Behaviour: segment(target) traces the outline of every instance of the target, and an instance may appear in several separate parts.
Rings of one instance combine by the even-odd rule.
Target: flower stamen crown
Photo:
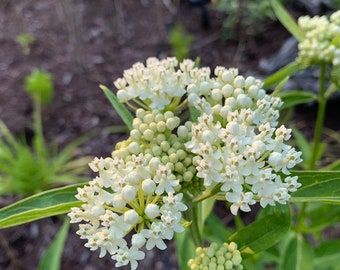
[[[336,11],[328,18],[325,16],[316,16],[312,17],[308,16],[303,16],[298,19],[298,24],[305,33],[305,38],[299,44],[299,54],[297,60],[300,63],[305,67],[316,64],[332,64],[337,67],[340,63],[340,11]]]
[[[285,143],[291,136],[291,130],[281,126],[277,128],[279,113],[278,109],[282,103],[280,99],[266,94],[260,81],[252,77],[245,78],[239,75],[237,69],[227,69],[223,67],[216,67],[213,77],[209,68],[196,68],[194,62],[187,59],[180,63],[174,57],[161,60],[150,58],[145,66],[139,62],[124,73],[124,78],[114,81],[118,89],[117,97],[136,112],[129,138],[117,144],[110,158],[96,158],[89,164],[92,170],[98,174],[87,186],[78,189],[77,198],[84,203],[79,207],[72,208],[69,214],[72,223],[81,223],[77,232],[81,238],[87,240],[86,246],[92,250],[100,249],[100,258],[109,252],[117,267],[130,264],[132,269],[136,269],[139,261],[145,257],[144,248],[149,250],[155,247],[162,249],[166,248],[165,240],[171,240],[175,234],[184,231],[182,215],[187,209],[186,202],[193,202],[207,191],[215,190],[219,198],[224,198],[230,205],[231,212],[236,215],[239,209],[243,211],[251,211],[250,206],[258,201],[262,207],[278,203],[285,204],[290,197],[289,192],[293,192],[300,186],[296,176],[289,176],[289,170],[301,161],[301,153]],[[186,121],[180,118],[182,112],[188,105],[195,108],[200,115],[196,121]]]

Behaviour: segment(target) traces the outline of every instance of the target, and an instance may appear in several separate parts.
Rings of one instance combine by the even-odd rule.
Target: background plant
[[[22,33],[18,35],[17,35],[15,39],[15,40],[21,47],[24,54],[26,55],[30,54],[31,48],[31,47],[35,41],[35,36],[29,33]]]
[[[30,141],[22,135],[20,139],[14,136],[2,121],[0,123],[0,194],[18,194],[22,196],[30,195],[57,186],[77,182],[84,180],[84,175],[87,170],[85,165],[89,161],[89,157],[77,157],[78,152],[77,147],[86,140],[89,136],[84,136],[72,142],[61,150],[59,150],[56,144],[47,145],[44,138],[42,120],[42,106],[49,104],[53,97],[54,93],[54,87],[51,75],[52,74],[36,69],[25,78],[24,87],[25,91],[29,94],[33,102],[33,120],[32,124],[33,136],[32,141]]]
[[[238,39],[241,35],[249,38],[249,37],[260,33],[264,31],[266,27],[266,22],[276,20],[276,17],[273,11],[271,6],[270,1],[264,0],[257,0],[253,1],[249,0],[219,0],[216,5],[218,11],[225,12],[226,16],[223,25],[225,38]],[[280,1],[284,3],[284,0]]]
[[[172,55],[175,56],[178,60],[182,61],[184,59],[189,57],[190,48],[193,41],[193,36],[187,33],[183,27],[184,26],[178,25],[174,25],[171,29],[168,36],[170,47],[171,45]]]

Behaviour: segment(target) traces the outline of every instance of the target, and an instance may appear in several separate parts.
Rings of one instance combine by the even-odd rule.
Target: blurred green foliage
[[[193,41],[193,35],[188,34],[185,30],[183,26],[179,25],[175,25],[171,30],[168,37],[170,46],[171,46],[172,51],[172,55],[176,57],[180,62],[184,59],[189,57],[190,48]]]
[[[30,54],[32,44],[34,43],[35,39],[35,38],[32,34],[28,33],[22,33],[18,35],[17,35],[15,39],[15,40],[21,47],[24,54],[26,55]]]
[[[217,10],[221,11],[226,13],[226,17],[223,24],[225,37],[228,39],[233,38],[237,38],[240,32],[246,35],[255,35],[262,32],[264,29],[264,23],[268,21],[276,20],[276,17],[272,9],[270,1],[266,0],[219,0],[216,5]],[[284,3],[284,0],[280,1]]]
[[[27,76],[26,77],[24,83],[24,88],[26,92],[30,94],[33,99],[44,105],[48,104],[52,99],[54,95],[54,86],[51,74],[47,72],[39,70],[40,69],[35,69]]]

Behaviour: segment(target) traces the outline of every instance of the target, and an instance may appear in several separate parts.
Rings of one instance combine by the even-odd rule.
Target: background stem
[[[325,94],[325,85],[326,69],[326,65],[321,65],[320,70],[319,83],[319,87],[318,108],[317,117],[314,132],[314,134],[312,150],[312,154],[309,165],[309,169],[311,170],[315,169],[316,163],[318,158],[319,146],[325,116],[326,104],[327,100]]]

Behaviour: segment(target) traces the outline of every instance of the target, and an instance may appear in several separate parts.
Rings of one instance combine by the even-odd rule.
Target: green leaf
[[[303,104],[314,101],[317,99],[316,95],[310,92],[300,91],[290,91],[288,92],[282,92],[277,95],[277,96],[281,98],[283,102],[283,104],[280,108],[280,110],[285,109],[301,104]]]
[[[62,226],[55,238],[54,237],[53,241],[48,248],[44,253],[39,263],[39,265],[38,270],[59,270],[60,268],[60,263],[63,250],[68,231],[70,223],[68,218],[65,218]]]
[[[133,117],[127,108],[120,102],[116,96],[110,89],[103,85],[98,86],[101,88],[106,96],[107,97],[114,108],[115,110],[129,129],[130,130],[132,130],[132,125]]]
[[[302,235],[298,234],[289,242],[289,243],[286,249],[286,251],[283,257],[281,268],[283,270],[312,270],[313,268],[313,254],[311,246],[304,240]]]
[[[336,266],[339,267],[340,249],[340,240],[331,240],[333,241],[326,242],[321,245],[315,249],[315,256],[314,265],[315,267],[319,267],[323,269],[327,267],[329,267],[333,270]]]
[[[304,164],[309,164],[309,160],[311,159],[312,152],[312,148],[311,146],[305,137],[303,133],[296,129],[293,129],[293,135],[297,146],[302,153],[302,159]]]
[[[330,164],[324,167],[322,167],[322,170],[331,170],[335,171],[336,170],[340,170],[340,159],[339,159],[337,160],[336,160]]]
[[[293,171],[295,170],[291,171],[292,175],[298,176],[299,180],[298,180],[302,185],[301,189],[305,187],[317,184],[320,184],[340,177],[340,171]]]
[[[215,204],[216,199],[213,197],[209,198],[207,198],[207,199],[201,202],[201,218],[200,222],[201,224],[201,228],[204,228],[204,225],[206,220],[211,213]]]
[[[229,237],[228,241],[233,241],[238,244],[238,248],[241,252],[243,257],[245,258],[267,249],[275,244],[285,236],[288,231],[290,227],[290,215],[289,208],[286,204],[285,206],[278,206],[273,209],[276,212],[255,221],[249,225],[238,231]]]
[[[228,237],[232,234],[232,231],[225,225],[221,222],[221,221],[215,214],[211,213],[209,217],[206,220],[206,225],[204,228],[204,240],[208,240],[210,242],[214,242],[220,244],[224,244],[222,243],[227,242]]]
[[[305,35],[301,28],[298,25],[295,20],[287,11],[281,3],[277,0],[271,0],[271,3],[275,14],[278,19],[282,24],[298,41],[302,41],[304,39]]]
[[[194,122],[197,121],[197,120],[200,115],[201,114],[199,110],[194,107],[193,105],[191,105],[187,106],[189,107],[190,115],[190,120]]]
[[[273,96],[277,96],[280,91],[281,93],[281,91],[286,83],[288,82],[289,78],[289,76],[287,76],[278,83],[271,95]]]
[[[272,86],[278,84],[298,71],[299,69],[300,68],[298,63],[297,62],[293,62],[285,66],[268,77],[267,78],[264,82],[263,88],[266,89],[267,89]]]
[[[43,218],[66,213],[69,212],[71,207],[78,207],[83,203],[74,198],[77,193],[77,188],[84,186],[84,182],[83,184],[71,185],[64,187],[60,188],[52,189],[48,191],[37,194],[24,199],[5,207],[0,209],[0,229],[14,226],[26,223]]]
[[[340,171],[324,171],[326,172],[318,171],[305,171],[303,172],[293,172],[293,175],[297,175],[299,178],[299,182],[303,185],[296,192],[292,193],[291,202],[320,202],[325,203],[340,204]]]
[[[190,269],[188,265],[188,260],[197,256],[196,252],[196,248],[190,236],[189,230],[187,228],[184,232],[175,234],[175,246],[177,258],[178,259],[179,269],[184,270],[188,270]]]
[[[321,232],[328,227],[332,226],[336,223],[340,221],[340,206],[331,204],[319,203],[312,203],[306,205],[305,212],[305,216],[308,217],[308,225],[301,227],[301,232],[307,234],[315,233],[317,234]]]

